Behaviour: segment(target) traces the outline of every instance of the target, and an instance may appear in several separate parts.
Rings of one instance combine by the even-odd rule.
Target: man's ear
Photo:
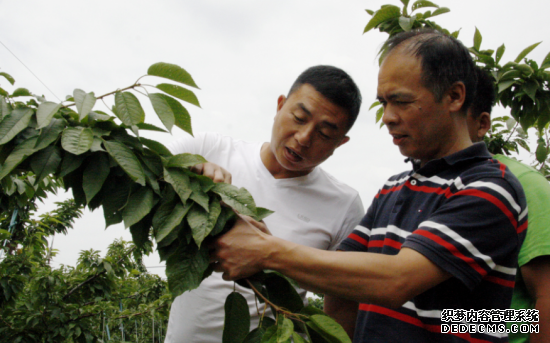
[[[286,101],[286,97],[284,95],[280,95],[278,98],[277,103],[277,112],[281,110],[283,106]]]
[[[482,112],[478,118],[479,126],[477,133],[478,139],[481,141],[487,132],[490,130],[491,126],[491,118],[489,113],[487,112]]]
[[[349,136],[345,136],[342,140],[338,145],[337,147],[339,147],[346,143],[350,140],[350,137]]]
[[[465,100],[466,92],[466,88],[463,82],[459,81],[454,83],[449,89],[447,93],[449,97],[450,112],[457,112],[461,111]]]

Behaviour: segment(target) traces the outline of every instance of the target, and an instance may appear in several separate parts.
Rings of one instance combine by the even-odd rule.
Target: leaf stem
[[[135,88],[141,86],[141,84],[140,84],[136,82],[136,83],[130,86],[126,87],[122,89],[118,89],[114,91],[104,94],[98,97],[96,97],[96,100],[99,100],[116,93],[119,92]],[[61,107],[62,108],[66,108],[72,106],[73,106],[77,103],[74,102],[72,103],[71,103]]]

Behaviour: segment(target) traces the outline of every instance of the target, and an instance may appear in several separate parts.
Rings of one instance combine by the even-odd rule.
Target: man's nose
[[[300,146],[307,147],[311,145],[312,136],[314,133],[314,127],[311,125],[304,125],[296,132],[295,137]]]
[[[397,114],[391,107],[387,105],[384,109],[384,112],[382,117],[382,121],[386,126],[390,126],[393,124],[397,124],[399,121],[399,117]]]

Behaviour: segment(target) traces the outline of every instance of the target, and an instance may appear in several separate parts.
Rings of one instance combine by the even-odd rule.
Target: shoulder
[[[359,193],[352,187],[338,179],[320,167],[318,167],[319,183],[323,183],[323,184],[332,188],[336,191],[346,195],[359,198]]]

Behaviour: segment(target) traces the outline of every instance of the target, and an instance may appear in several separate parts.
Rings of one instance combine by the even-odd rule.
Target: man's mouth
[[[285,147],[285,151],[287,152],[288,158],[290,160],[296,162],[303,160],[304,158],[293,150],[287,147]]]
[[[397,134],[391,134],[391,135],[393,138],[393,142],[395,145],[399,145],[406,137],[408,137],[407,135]]]

